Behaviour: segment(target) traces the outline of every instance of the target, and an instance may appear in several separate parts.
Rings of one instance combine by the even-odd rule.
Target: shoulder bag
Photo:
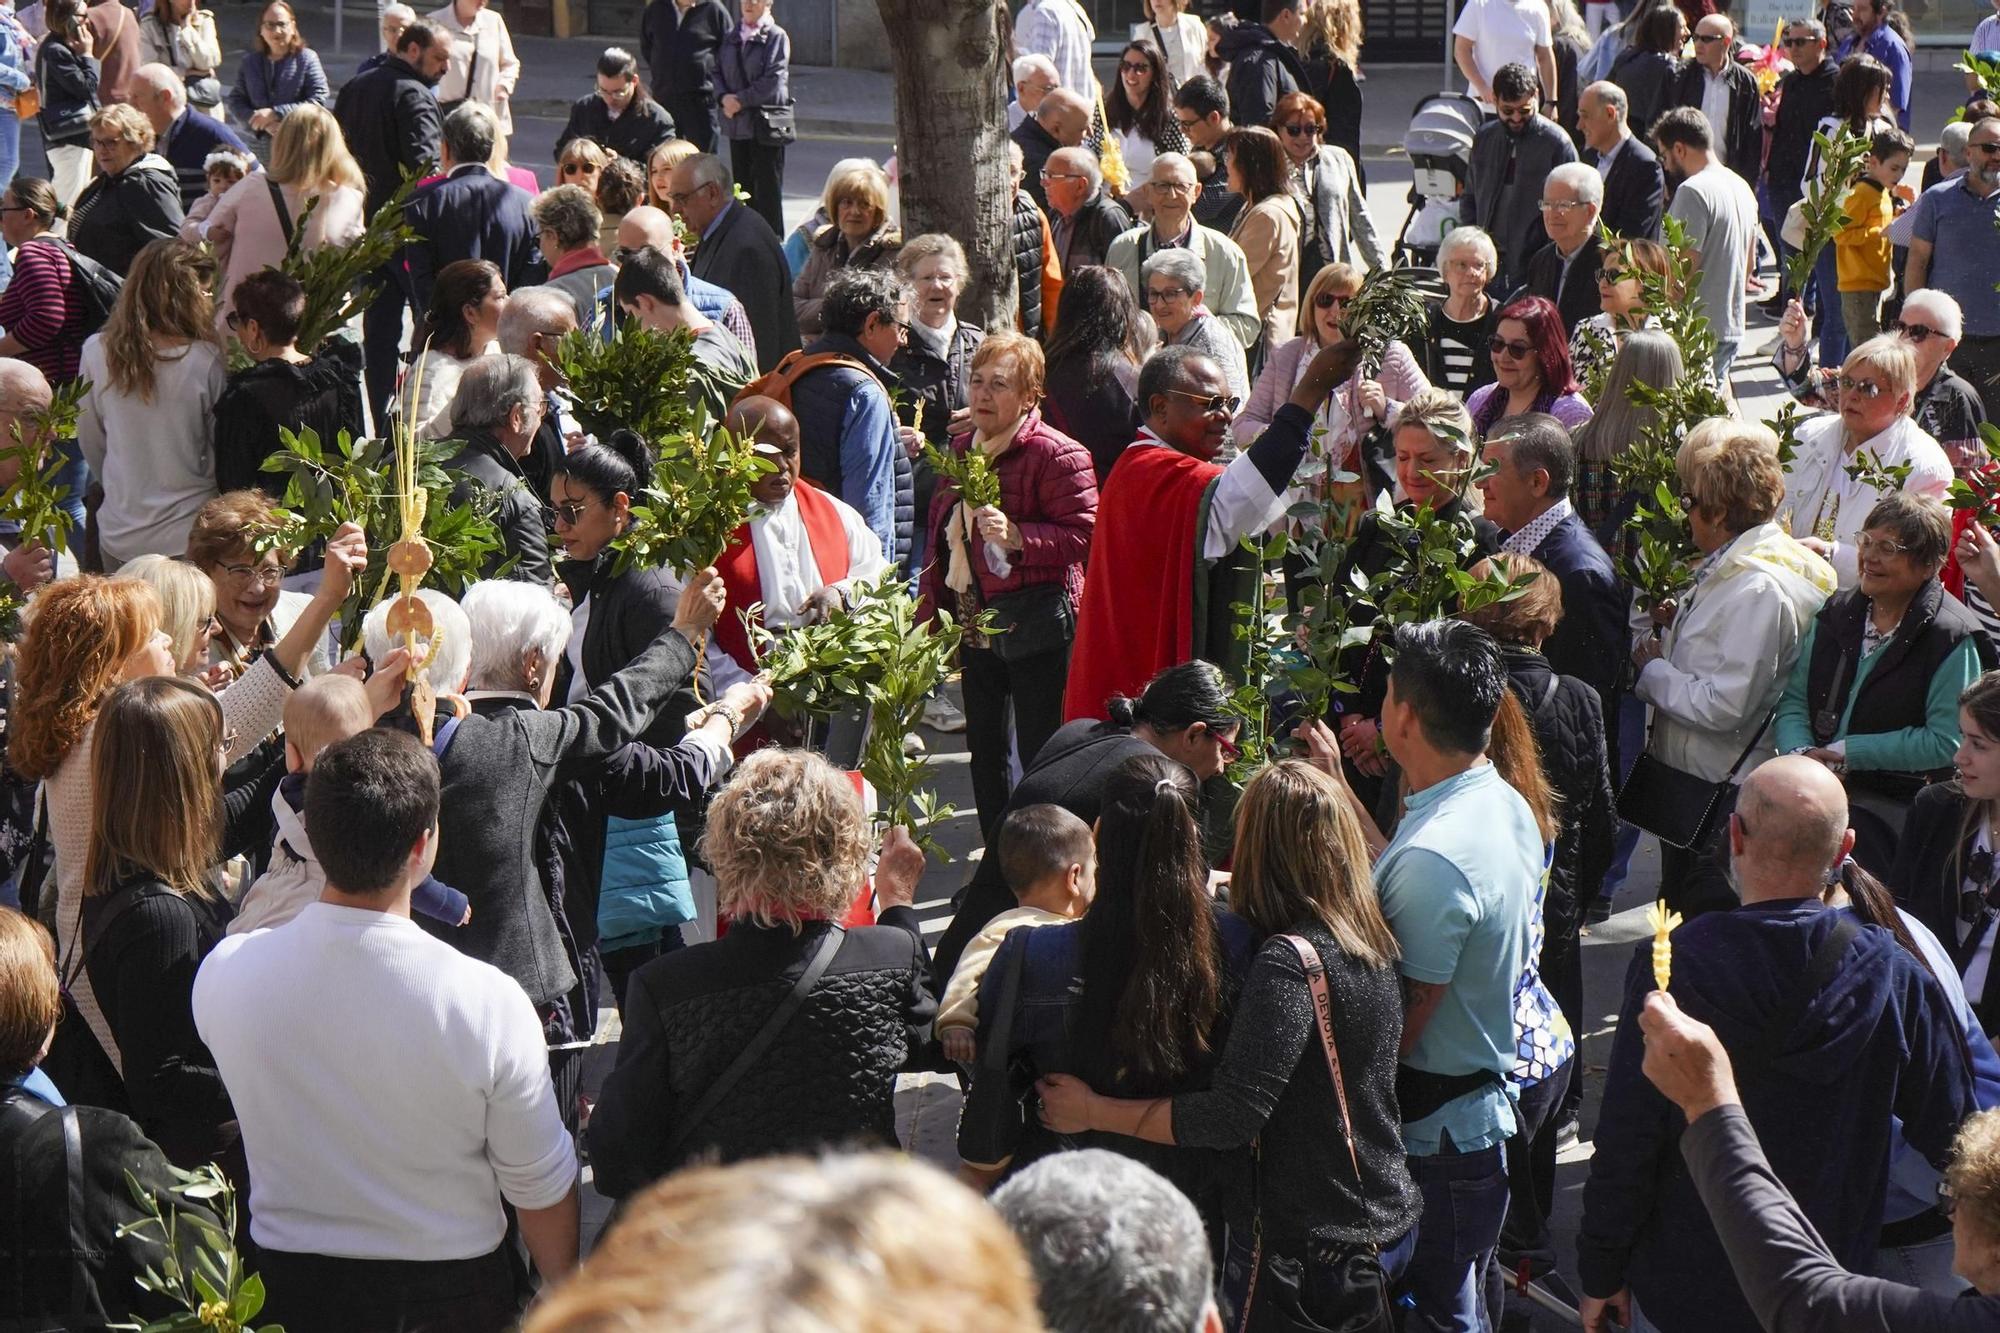
[[[1775,708],[1765,718],[1723,779],[1714,782],[1675,768],[1659,760],[1648,751],[1640,753],[1618,794],[1616,804],[1619,817],[1678,849],[1693,850],[1705,844],[1717,814],[1733,790],[1735,778],[1775,718]]]
[[[679,1121],[661,1160],[676,1164],[687,1141],[765,1053],[798,1013],[838,951],[845,934],[845,927],[833,923],[816,945],[796,983],[758,1031],[696,1103]]]
[[[1381,1265],[1379,1247],[1374,1245],[1306,1259],[1264,1253],[1260,1216],[1256,1219],[1247,1286],[1235,1333],[1388,1333],[1396,1328],[1386,1275]],[[1340,1116],[1339,1129],[1360,1189],[1365,1191],[1332,1023],[1330,995],[1323,963],[1313,945],[1301,935],[1278,936],[1296,952],[1310,987],[1321,1046],[1334,1089]],[[1306,1312],[1301,1301],[1307,1261],[1321,1268],[1333,1267],[1342,1296],[1339,1323],[1327,1326]]]
[[[1013,1030],[1027,948],[1016,948],[996,980],[983,1015],[989,1021],[984,1040],[979,1043],[960,1121],[981,1139],[982,1157],[1011,1155],[1026,1129],[1034,1123],[1034,1070],[1012,1054]]]
[[[67,1243],[71,1315],[81,1318],[102,1315],[87,1257],[96,1251],[87,1231],[88,1212],[84,1192],[86,1185],[79,1114],[74,1104],[54,1108],[21,1089],[13,1089],[0,1098],[0,1137],[16,1143],[28,1129],[48,1114],[61,1117],[65,1187],[62,1195],[60,1220]],[[17,1293],[28,1290],[27,1274],[20,1269],[29,1247],[21,1246],[22,1253],[14,1256],[14,1289]],[[17,1219],[16,1234],[25,1237],[29,1233],[20,1211],[27,1200],[18,1196],[14,1205]]]
[[[756,143],[767,146],[784,146],[796,140],[795,104],[789,102],[782,105],[748,107]]]

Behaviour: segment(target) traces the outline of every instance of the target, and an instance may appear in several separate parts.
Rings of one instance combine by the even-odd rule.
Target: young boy
[[[319,754],[329,746],[374,727],[375,713],[362,683],[347,675],[329,674],[312,678],[288,698],[283,715],[287,772],[272,800],[278,836],[270,867],[248,888],[226,933],[233,935],[285,924],[320,897],[325,876],[305,834],[304,813],[306,781]],[[451,926],[470,922],[470,905],[465,895],[429,877],[413,891],[412,906],[417,911]]]
[[[1861,177],[1841,205],[1849,221],[1833,236],[1842,314],[1851,343],[1856,345],[1879,334],[1881,301],[1892,285],[1892,243],[1888,231],[1902,203],[1896,192],[1907,170],[1915,145],[1910,136],[1897,128],[1885,128],[1874,135]]]
[[[946,1057],[967,1064],[974,1058],[978,992],[983,976],[1007,933],[1014,928],[1058,924],[1078,918],[1086,911],[1094,897],[1096,861],[1092,829],[1070,811],[1052,804],[1035,804],[1016,810],[1004,820],[995,843],[1002,876],[1014,893],[1018,906],[994,918],[966,947],[948,983],[935,1025]]]

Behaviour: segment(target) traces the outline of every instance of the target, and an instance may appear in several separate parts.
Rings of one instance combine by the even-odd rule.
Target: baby
[[[330,745],[374,727],[375,713],[362,683],[347,675],[330,674],[313,678],[289,697],[283,714],[287,772],[271,802],[279,833],[270,868],[248,888],[227,931],[230,935],[282,925],[321,897],[325,876],[306,837],[303,814],[307,778],[318,755]],[[411,900],[414,910],[449,925],[463,926],[472,916],[466,896],[431,877],[416,887]]]
[[[947,986],[934,1027],[946,1057],[963,1064],[974,1059],[978,992],[985,973],[1005,937],[1012,929],[1064,923],[1082,916],[1094,898],[1096,858],[1091,828],[1067,809],[1051,804],[1036,804],[1016,810],[1004,819],[995,843],[1001,873],[1016,897],[1017,907],[997,916],[968,943]]]
[[[206,220],[224,194],[254,169],[254,160],[246,153],[226,148],[218,148],[204,159],[204,170],[209,190],[189,208],[183,226],[196,225]]]

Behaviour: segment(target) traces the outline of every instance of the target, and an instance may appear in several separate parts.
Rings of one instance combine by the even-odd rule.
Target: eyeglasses
[[[1184,116],[1176,113],[1174,118],[1178,126],[1185,132],[1201,122],[1202,117],[1191,114]]]
[[[255,566],[238,564],[221,566],[222,572],[231,583],[245,588],[278,586],[282,581],[284,571],[281,565],[273,563]]]
[[[1599,287],[1614,287],[1629,275],[1625,270],[1614,270],[1607,268],[1601,268],[1596,276]]]
[[[1935,1206],[1938,1213],[1947,1219],[1951,1219],[1955,1213],[1958,1202],[1948,1182],[1941,1179],[1937,1184]],[[1978,920],[1978,913],[1975,909],[1973,915],[1966,917],[1961,913],[1964,920],[1971,922]]]
[[[1800,48],[1812,45],[1824,39],[1811,36],[1802,36],[1800,37],[1787,37],[1783,39],[1783,45],[1789,48]]]
[[[232,310],[226,314],[224,320],[226,327],[233,331],[240,329],[243,319],[239,312]]]
[[[1991,140],[1987,141],[1971,141],[1967,144],[1968,149],[1974,149],[1989,153],[2000,153],[2000,140]]]
[[[1087,178],[1081,173],[1071,173],[1053,172],[1047,169],[1043,169],[1039,173],[1040,178],[1046,182],[1061,181]]]
[[[597,501],[585,500],[553,504],[549,508],[556,521],[566,525],[573,526],[578,523],[582,515]]]
[[[1496,336],[1490,339],[1488,345],[1489,353],[1496,357],[1504,356],[1516,360],[1525,359],[1536,354],[1534,345],[1524,342],[1512,341]]]
[[[1237,396],[1216,394],[1212,395],[1170,388],[1167,393],[1196,400],[1202,403],[1204,412],[1211,415],[1224,414],[1233,416],[1240,408],[1242,400]]]
[[[1295,123],[1284,125],[1283,131],[1288,137],[1299,138],[1316,137],[1322,133],[1322,127],[1312,123]]]
[[[1352,297],[1332,292],[1321,292],[1314,299],[1314,308],[1322,310],[1344,305],[1351,301]]]
[[[1242,756],[1243,752],[1236,740],[1220,731],[1210,728],[1210,734],[1217,744],[1223,758],[1225,762],[1234,762]]]
[[[1913,547],[1890,539],[1873,537],[1866,533],[1858,535],[1856,542],[1857,554],[1863,557],[1873,554],[1891,558],[1909,554]]]
[[[107,138],[92,136],[89,141],[92,150],[105,151],[113,150],[126,143],[125,139],[114,137]]]
[[[562,164],[560,169],[563,175],[577,175],[601,170],[600,167],[585,162],[571,161]]]
[[[1120,61],[1120,73],[1141,74],[1146,74],[1152,71],[1151,63],[1143,61]]]
[[[1539,202],[1539,209],[1545,213],[1553,213],[1565,215],[1576,209],[1592,206],[1582,201],[1553,201],[1545,199]]]
[[[1147,304],[1165,304],[1191,295],[1188,289],[1176,286],[1165,288],[1149,288],[1145,293]]]
[[[1939,331],[1921,324],[1899,321],[1892,322],[1888,327],[1890,331],[1899,335],[1914,344],[1920,344],[1933,336],[1937,336]]]
[[[15,204],[17,205],[0,205],[0,215],[3,215],[15,212],[32,212],[33,210],[27,206]]]
[[[1875,381],[1858,379],[1843,375],[1837,381],[1842,394],[1852,393],[1866,400],[1873,400],[1885,392],[1885,386]]]
[[[1166,181],[1153,181],[1148,183],[1154,192],[1171,196],[1185,196],[1191,194],[1197,186],[1192,182]]]

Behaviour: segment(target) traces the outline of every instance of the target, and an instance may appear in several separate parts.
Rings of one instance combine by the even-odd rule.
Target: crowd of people
[[[1530,1290],[1597,1330],[2000,1329],[2000,985],[1992,965],[2000,821],[2000,533],[1985,422],[2000,405],[2000,110],[1975,87],[1915,192],[1908,33],[1890,0],[1792,18],[1765,53],[1708,3],[1468,0],[1453,55],[1481,109],[1424,312],[1367,357],[1350,315],[1411,252],[1364,193],[1357,0],[1262,0],[1206,22],[1178,0],[1152,0],[1102,77],[1078,0],[1029,0],[1011,24],[1013,209],[1002,255],[902,224],[890,167],[842,160],[803,225],[784,225],[789,43],[767,0],[655,0],[567,114],[550,189],[507,157],[520,62],[502,16],[479,0],[382,10],[382,54],[333,79],[276,0],[233,78],[198,0],[45,0],[31,19],[0,12],[0,87],[36,88],[48,175],[19,170],[0,109],[0,427],[75,533],[1,532],[13,634],[0,791],[0,1156],[12,1183],[1,1226],[0,1322],[68,1329],[173,1314],[138,1200],[208,1163],[235,1189],[237,1235],[209,1189],[180,1196],[184,1244],[233,1244],[294,1331],[701,1328],[1160,1330],[1527,1327]],[[977,856],[937,938],[914,910],[927,853],[859,795],[868,700],[808,720],[776,712],[755,636],[838,617],[895,571],[919,610],[970,625],[924,727],[966,735]],[[556,347],[626,326],[686,342],[685,398],[764,460],[747,513],[712,568],[661,569],[621,558],[663,441],[579,422]],[[469,586],[351,609],[374,539],[358,523],[284,550],[280,453],[304,430],[446,443],[444,473],[498,537]],[[1239,608],[1264,590],[1289,615],[1352,602],[1324,710],[1258,676]],[[349,327],[315,328],[289,256],[353,245],[406,180],[411,232]],[[1653,834],[1666,924],[1613,995],[1586,995],[1581,949]],[[1557,1150],[1584,1119],[1583,1036],[1616,1009],[1574,1256],[1553,1244]],[[959,1182],[895,1156],[900,1074],[957,1076]],[[1785,287],[1800,202],[1844,131],[1866,152],[1804,291]],[[1803,413],[1782,439],[1730,393],[1754,300],[1780,321],[1772,360]],[[1692,556],[1671,590],[1640,578],[1659,494],[1678,499]],[[1440,531],[1452,593],[1408,616],[1385,594]],[[960,298],[986,259],[1016,276],[1013,320],[981,328]],[[925,451],[983,455],[998,502],[965,497]],[[584,1260],[584,1168],[619,1216]],[[1641,484],[1627,464],[1666,425],[1673,479]],[[1662,393],[1694,386],[1724,410],[1674,424]],[[615,1013],[616,1067],[588,1072]],[[1282,732],[1258,764],[1253,712]]]

